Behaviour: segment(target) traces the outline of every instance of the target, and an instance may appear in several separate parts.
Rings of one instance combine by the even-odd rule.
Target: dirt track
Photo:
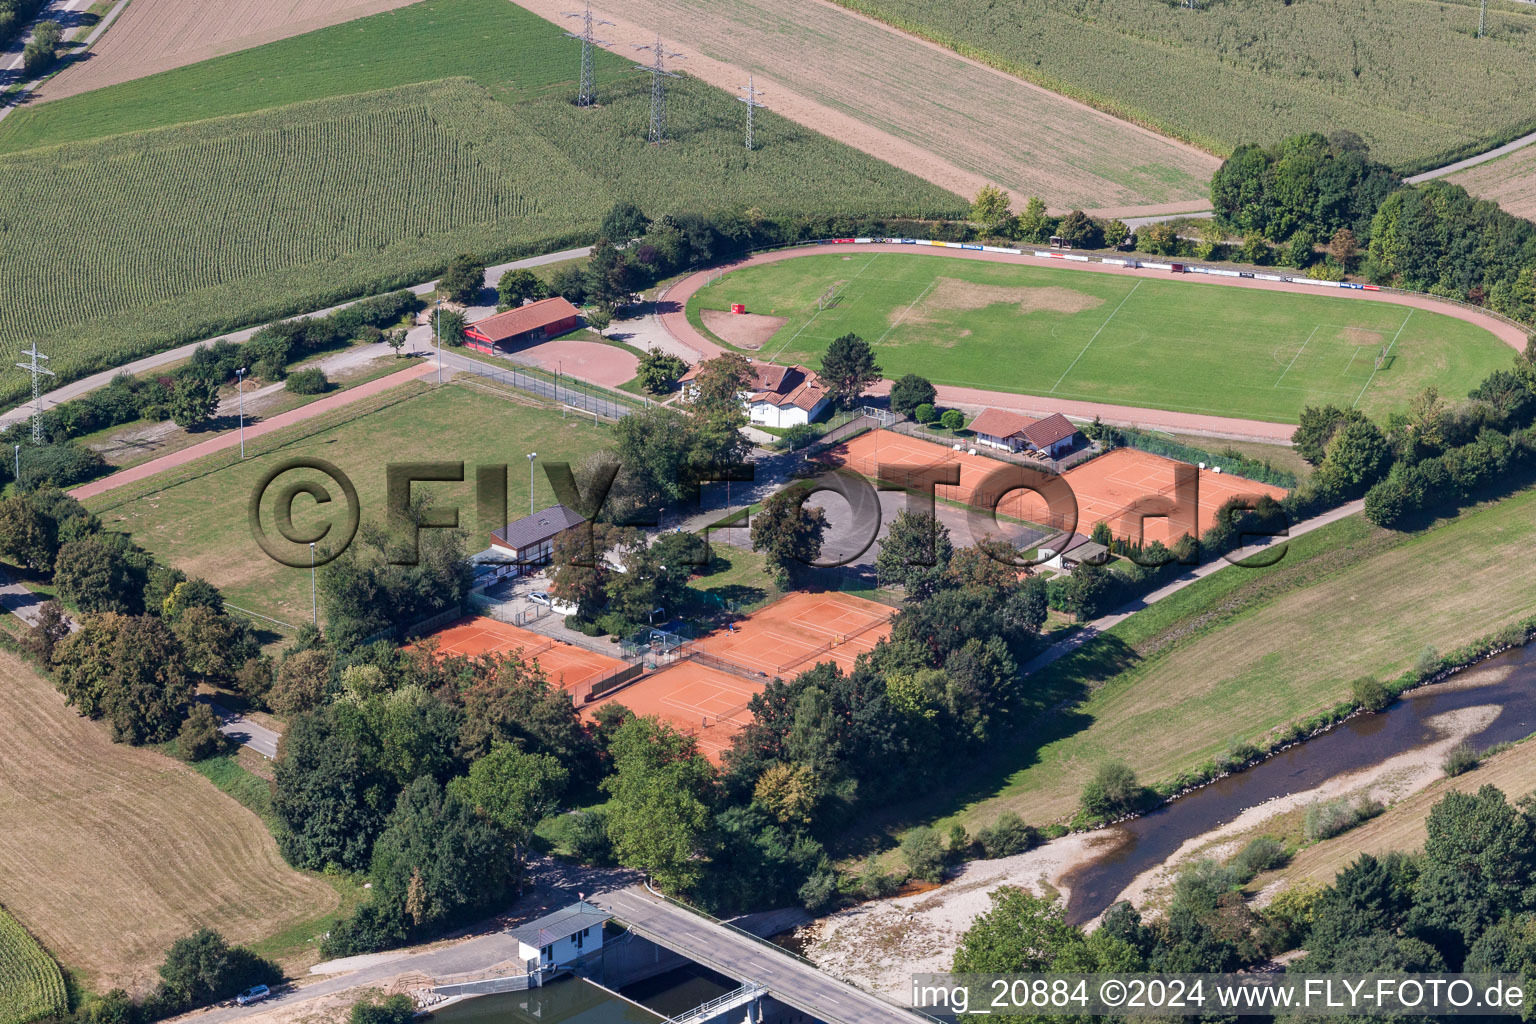
[[[1081,421],[1101,417],[1105,422],[1221,438],[1252,439],[1287,444],[1294,428],[1287,424],[1076,401],[970,388],[938,386],[938,397],[942,403],[969,407],[990,406],[1040,416],[1058,412]],[[1340,289],[1328,294],[1364,301],[1377,301],[1433,311],[1484,327],[1518,351],[1523,351],[1527,340],[1525,331],[1485,314],[1424,295],[1406,295]],[[658,316],[665,329],[682,344],[711,359],[725,350],[688,323],[685,311],[688,300],[718,272],[717,268],[698,272],[670,286],[659,296],[675,309]],[[1318,287],[1240,278],[1203,276],[1198,283],[1319,295]],[[1040,266],[1042,262],[1026,256],[946,248],[926,248],[922,254]],[[730,270],[830,251],[828,247],[811,245],[754,255],[726,267]],[[1088,272],[1166,278],[1168,272],[1053,260],[1051,266]],[[858,246],[858,251],[914,254],[914,247],[897,244],[868,244]],[[889,380],[870,388],[870,394],[883,395],[889,391]]]
[[[208,3],[204,0],[134,0],[92,50],[90,59],[71,65],[38,89],[34,103],[68,96],[123,82],[409,4],[415,0],[253,0],[239,4]]]

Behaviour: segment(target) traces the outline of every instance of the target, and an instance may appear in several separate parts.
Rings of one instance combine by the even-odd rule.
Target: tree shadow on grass
[[[974,757],[956,760],[954,768],[945,774],[935,773],[921,788],[921,795],[909,800],[888,802],[839,827],[837,836],[828,838],[836,856],[868,856],[892,848],[900,831],[927,823],[1004,794],[1015,775],[1040,763],[1042,750],[1050,744],[1077,734],[1092,725],[1095,719],[1080,707],[1092,690],[1105,681],[1132,668],[1140,659],[1135,650],[1114,634],[1101,634],[1083,648],[1020,680],[1027,693],[1026,704],[990,744],[973,750]],[[1051,824],[1045,821],[1030,821],[1037,827]]]

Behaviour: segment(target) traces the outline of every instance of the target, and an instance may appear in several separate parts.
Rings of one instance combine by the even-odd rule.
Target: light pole
[[[534,493],[535,479],[534,464],[537,457],[537,452],[532,452],[527,455],[529,461],[530,469],[530,515],[533,515],[535,511],[534,504]]]
[[[311,555],[312,569],[312,623],[318,628],[317,594],[316,585],[315,542],[309,542],[309,547]]]
[[[20,443],[14,445],[15,463],[15,479],[19,489],[19,457]]]
[[[242,461],[246,457],[243,434],[243,379],[248,369],[242,366],[237,372],[237,392],[239,399],[240,445],[241,456]]]
[[[437,355],[437,384],[442,384],[442,358],[441,317],[442,299],[440,294],[437,299],[436,314],[436,327],[434,331],[434,338]]]

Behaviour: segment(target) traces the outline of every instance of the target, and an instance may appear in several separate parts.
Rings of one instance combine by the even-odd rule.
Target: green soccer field
[[[1059,268],[963,260],[945,256],[858,252],[806,256],[734,271],[700,290],[688,303],[689,317],[701,327],[703,310],[725,310],[740,302],[752,313],[786,318],[779,330],[753,354],[757,358],[816,365],[831,339],[853,331],[874,346],[885,377],[915,372],[941,384],[1279,422],[1295,422],[1302,407],[1326,403],[1359,408],[1376,417],[1404,408],[1423,387],[1434,384],[1446,398],[1458,398],[1515,355],[1503,341],[1471,323],[1433,312],[1349,297],[1245,289],[1185,279],[1163,280]],[[835,299],[823,310],[817,300],[831,291]]]

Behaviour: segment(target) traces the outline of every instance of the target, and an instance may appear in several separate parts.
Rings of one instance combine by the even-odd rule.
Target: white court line
[[[1411,309],[1393,337],[1386,351],[1383,355],[1383,359],[1388,356],[1406,325],[1415,310]],[[1378,371],[1380,367],[1373,367],[1372,373],[1360,390],[1350,408],[1357,406],[1360,399]]]
[[[886,330],[875,343],[877,347],[905,318],[905,317],[917,303],[921,301],[937,282],[937,278],[935,278]]]
[[[1085,345],[1078,355],[1068,367],[1048,393],[1054,393],[1060,384],[1071,371],[1103,330],[1139,287],[1143,279],[1139,279],[1133,287],[1115,308]]]
[[[1273,386],[1278,388],[1280,382],[1289,371],[1315,335],[1322,325],[1315,325],[1313,330],[1308,336],[1303,345],[1293,357],[1293,358],[1276,381]]]
[[[797,339],[804,330],[819,317],[824,310],[819,310],[809,320],[767,360],[771,363],[776,362],[778,356]],[[878,259],[880,253],[875,253],[860,271],[844,285],[842,289],[834,293],[834,298],[843,295],[854,281]]]

